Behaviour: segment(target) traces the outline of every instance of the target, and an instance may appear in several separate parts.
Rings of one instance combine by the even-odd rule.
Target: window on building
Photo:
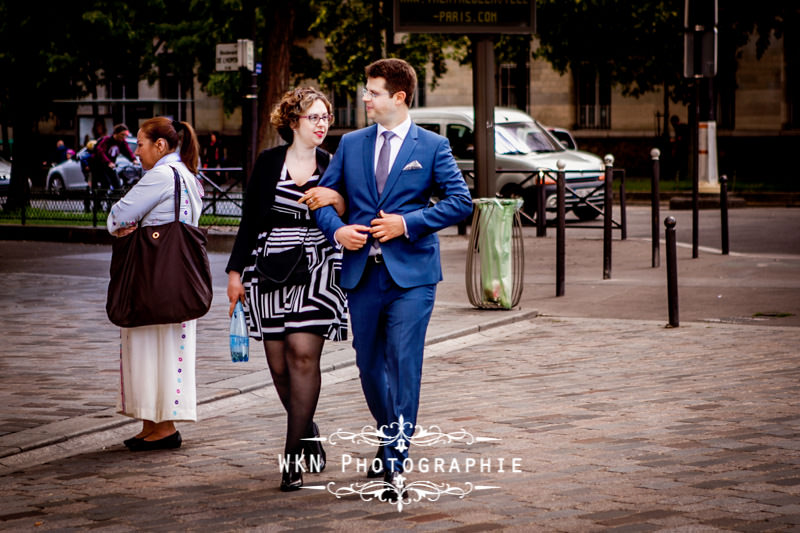
[[[796,33],[786,32],[784,35],[784,48],[786,75],[787,117],[787,122],[786,127],[790,129],[800,129],[800,49],[800,40]],[[800,15],[795,18],[800,19]]]
[[[357,128],[356,115],[358,107],[357,103],[353,98],[353,96],[341,90],[334,93],[332,97],[332,102],[333,112],[335,119],[334,127],[339,128]]]
[[[718,129],[722,129],[731,130],[735,129],[736,86],[735,77],[735,70],[733,76],[725,76],[721,68],[717,80],[714,80],[719,82],[714,85],[717,92],[717,111],[716,115]]]
[[[192,83],[192,79],[183,79],[170,73],[161,76],[159,80],[159,92],[160,98],[167,100],[185,100],[189,95],[189,91]],[[187,102],[164,102],[160,104],[161,109],[157,114],[169,116],[176,120],[187,120]]]
[[[611,86],[608,74],[604,72],[598,72],[593,68],[587,66],[576,70],[575,79],[577,98],[577,124],[579,128],[594,129],[609,129],[611,125]]]
[[[500,65],[499,70],[497,94],[497,105],[504,107],[516,108],[527,112],[529,103],[530,73],[529,64],[504,63]]]
[[[734,130],[736,125],[736,101],[738,60],[737,47],[729,35],[721,35],[719,39],[719,48],[716,78],[712,80],[716,98],[716,121],[719,129]]]
[[[120,77],[111,80],[108,85],[107,93],[110,98],[116,100],[135,100],[139,98],[138,87],[138,81]],[[134,128],[137,123],[137,104],[115,104],[111,105],[112,118],[113,124],[130,122],[129,127]]]

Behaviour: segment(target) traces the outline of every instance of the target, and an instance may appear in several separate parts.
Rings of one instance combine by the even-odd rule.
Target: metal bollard
[[[721,246],[723,255],[729,255],[728,208],[727,175],[722,175],[720,178],[720,197],[721,219]]]
[[[679,327],[678,287],[678,282],[676,240],[676,229],[675,231],[676,219],[670,215],[664,222],[666,228],[665,232],[666,242],[667,270],[668,301],[669,327]]]
[[[651,178],[651,223],[652,257],[651,264],[652,268],[656,268],[660,266],[660,226],[659,228],[660,214],[660,151],[658,148],[653,148],[650,153],[653,164],[653,170]]]
[[[545,182],[545,177],[543,172],[539,171],[537,178],[537,187],[536,191],[537,197],[537,219],[536,224],[537,228],[536,237],[546,237],[546,208],[545,203],[546,199]]]
[[[605,175],[604,192],[605,196],[604,203],[604,242],[603,265],[603,279],[611,279],[612,261],[612,237],[613,193],[613,168],[614,158],[611,154],[607,154],[604,158],[605,166]]]
[[[619,174],[619,195],[620,217],[621,240],[627,240],[627,227],[626,204],[626,189],[625,185],[626,175],[625,169],[619,169],[617,173]]]
[[[557,215],[556,258],[556,297],[565,295],[565,197],[565,168],[566,164],[561,160],[557,160],[557,166],[558,170],[557,177]]]

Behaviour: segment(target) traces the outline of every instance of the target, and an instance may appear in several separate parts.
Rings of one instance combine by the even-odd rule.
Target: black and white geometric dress
[[[284,164],[277,187],[271,215],[284,221],[288,219],[297,220],[297,226],[285,222],[269,231],[258,234],[256,246],[251,255],[251,260],[242,273],[242,280],[247,296],[244,308],[248,321],[250,337],[260,340],[282,340],[288,332],[313,332],[329,340],[338,341],[347,340],[348,318],[346,297],[339,285],[342,253],[334,248],[313,222],[307,205],[297,201],[309,189],[316,186],[319,179],[319,175],[314,175],[302,186],[297,186],[290,177]],[[279,251],[303,242],[312,279],[308,285],[293,285],[262,293],[259,289],[258,277],[255,273],[256,258],[267,251]]]

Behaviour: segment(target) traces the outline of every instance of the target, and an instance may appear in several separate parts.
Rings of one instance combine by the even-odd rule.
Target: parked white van
[[[540,169],[550,169],[554,178],[558,159],[566,163],[566,208],[582,220],[591,220],[598,216],[604,200],[603,184],[605,167],[602,159],[590,153],[572,149],[568,150],[544,127],[528,115],[516,109],[495,108],[495,143],[497,175],[494,189],[501,197],[520,197],[524,199],[524,211],[531,217],[535,215],[537,202],[535,183],[535,177]],[[474,189],[473,175],[474,165],[474,111],[472,107],[460,106],[456,107],[438,107],[412,108],[409,115],[417,125],[448,137],[453,153],[470,189]],[[546,178],[545,188],[546,196],[545,206],[548,211],[556,211],[556,187],[554,179]]]

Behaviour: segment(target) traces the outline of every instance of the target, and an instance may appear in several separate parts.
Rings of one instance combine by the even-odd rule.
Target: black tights
[[[314,333],[299,332],[286,335],[285,340],[265,340],[264,343],[268,365],[277,392],[288,416],[284,454],[299,454],[302,447],[302,438],[311,436],[311,427],[321,387],[320,359],[324,341],[323,337]]]

